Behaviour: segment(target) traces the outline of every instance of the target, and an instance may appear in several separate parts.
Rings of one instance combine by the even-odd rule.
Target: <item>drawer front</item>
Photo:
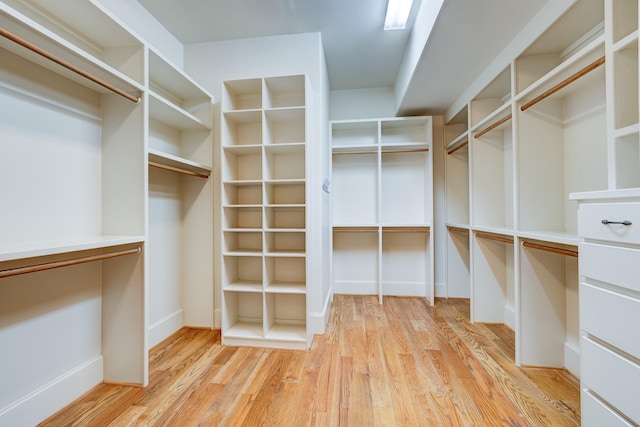
[[[633,425],[625,420],[587,391],[583,389],[581,393],[581,427],[633,427]]]
[[[580,243],[579,248],[579,266],[581,275],[590,278],[608,283],[635,291],[640,293],[640,250],[620,247],[615,247],[590,243]]]
[[[588,239],[594,239],[611,241],[616,242],[624,242],[632,244],[640,244],[640,203],[611,203],[607,204],[584,204],[579,206],[578,213],[578,230],[579,236]],[[605,219],[611,221],[620,221],[627,220],[633,223],[628,226],[616,224],[612,224],[604,225],[601,221]]]
[[[618,354],[583,336],[582,341],[582,361],[581,378],[582,384],[604,399],[635,423],[640,423],[640,406],[637,401],[640,394],[640,366],[624,358]]]
[[[640,309],[640,300],[620,294],[588,284],[582,282],[579,292],[580,303],[581,329],[618,348],[636,357],[640,358]]]

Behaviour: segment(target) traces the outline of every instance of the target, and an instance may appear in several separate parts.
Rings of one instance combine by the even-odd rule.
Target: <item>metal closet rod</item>
[[[583,68],[579,71],[572,75],[543,93],[537,97],[521,106],[519,110],[524,111],[558,91],[563,88],[587,74],[605,63],[605,56],[603,56]]]
[[[474,134],[474,138],[478,138],[482,136],[506,122],[512,118],[512,114],[508,114],[508,115],[499,120],[482,130]]]
[[[24,274],[36,272],[69,266],[90,262],[103,260],[121,256],[140,253],[142,248],[138,247],[136,248],[92,256],[77,258],[69,260],[59,261],[10,269],[0,271],[0,278],[4,278]]]
[[[83,70],[45,50],[22,38],[0,27],[0,34],[6,38],[59,65],[105,88],[135,103],[139,102],[140,98],[130,94],[107,82]]]
[[[450,231],[467,234],[469,233],[469,230],[465,228],[453,226],[447,226],[448,230]]]
[[[184,169],[166,165],[150,161],[149,160],[148,165],[153,167],[170,171],[177,172],[184,174],[206,179],[210,177],[209,176],[204,174],[197,173],[189,170]]]
[[[397,153],[423,152],[427,152],[430,150],[427,148],[420,148],[416,149],[407,149],[385,150],[381,151],[382,154]],[[376,150],[369,150],[367,151],[339,151],[331,153],[334,155],[343,155],[364,154],[376,154],[379,152]]]
[[[506,243],[513,244],[513,239],[508,238],[506,237],[478,232],[476,232],[475,235],[480,238]]]
[[[524,241],[522,244],[525,247],[542,250],[550,252],[564,255],[574,257],[578,257],[578,251],[566,249],[563,249],[551,246]]]

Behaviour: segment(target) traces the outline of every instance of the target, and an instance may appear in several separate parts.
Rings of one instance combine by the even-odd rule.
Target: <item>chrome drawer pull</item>
[[[619,224],[623,225],[628,226],[632,225],[632,222],[628,220],[620,221],[610,221],[606,219],[602,219],[604,220],[601,220],[601,223],[606,225],[611,224]]]

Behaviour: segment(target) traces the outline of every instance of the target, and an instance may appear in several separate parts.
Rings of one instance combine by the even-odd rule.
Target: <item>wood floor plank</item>
[[[316,337],[309,352],[221,346],[219,331],[184,328],[152,349],[149,356],[150,382],[146,388],[102,384],[41,424],[45,426],[108,426],[112,427],[167,426],[257,426],[324,426],[481,426],[580,426],[579,382],[564,370],[514,366],[513,355],[515,343],[513,332],[503,325],[472,324],[469,320],[469,301],[461,299],[437,300],[433,306],[423,298],[385,297],[382,306],[376,296],[351,296],[335,295],[326,334]]]

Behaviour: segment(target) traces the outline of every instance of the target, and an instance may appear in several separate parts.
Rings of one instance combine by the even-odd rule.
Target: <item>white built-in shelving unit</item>
[[[308,283],[309,261],[308,250],[310,235],[308,229],[310,210],[307,184],[311,166],[309,155],[309,106],[311,95],[308,80],[303,74],[231,81],[224,82],[222,105],[222,148],[222,340],[224,344],[306,349],[310,347],[313,335],[309,319]]]
[[[153,294],[162,293],[157,281],[174,279],[184,305],[184,318],[156,342],[185,324],[212,327],[213,310],[211,185],[208,178],[212,163],[212,96],[117,20],[100,3],[89,0],[7,0],[0,3],[0,140],[0,178],[4,207],[0,215],[0,348],[11,349],[0,354],[1,383],[11,385],[0,389],[0,425],[35,425],[100,382],[147,385],[150,313],[157,309]],[[165,246],[156,219],[182,236],[178,246]],[[178,215],[166,215],[160,193],[179,197],[182,209]],[[167,279],[154,269],[160,265],[179,273]],[[178,170],[188,175],[176,179]]]
[[[445,120],[446,164],[447,284],[448,296],[470,297],[472,321],[506,323],[516,332],[516,364],[563,367],[580,376],[577,204],[568,194],[576,192],[621,189],[640,186],[638,139],[638,6],[636,1],[581,0],[577,2],[513,60],[461,110],[449,111]]]
[[[331,127],[332,176],[333,270],[334,293],[378,295],[381,302],[383,295],[406,295],[423,296],[433,302],[434,293],[433,270],[433,241],[431,234],[433,213],[432,196],[432,117],[410,117],[406,118],[372,119],[351,121],[332,121]]]

